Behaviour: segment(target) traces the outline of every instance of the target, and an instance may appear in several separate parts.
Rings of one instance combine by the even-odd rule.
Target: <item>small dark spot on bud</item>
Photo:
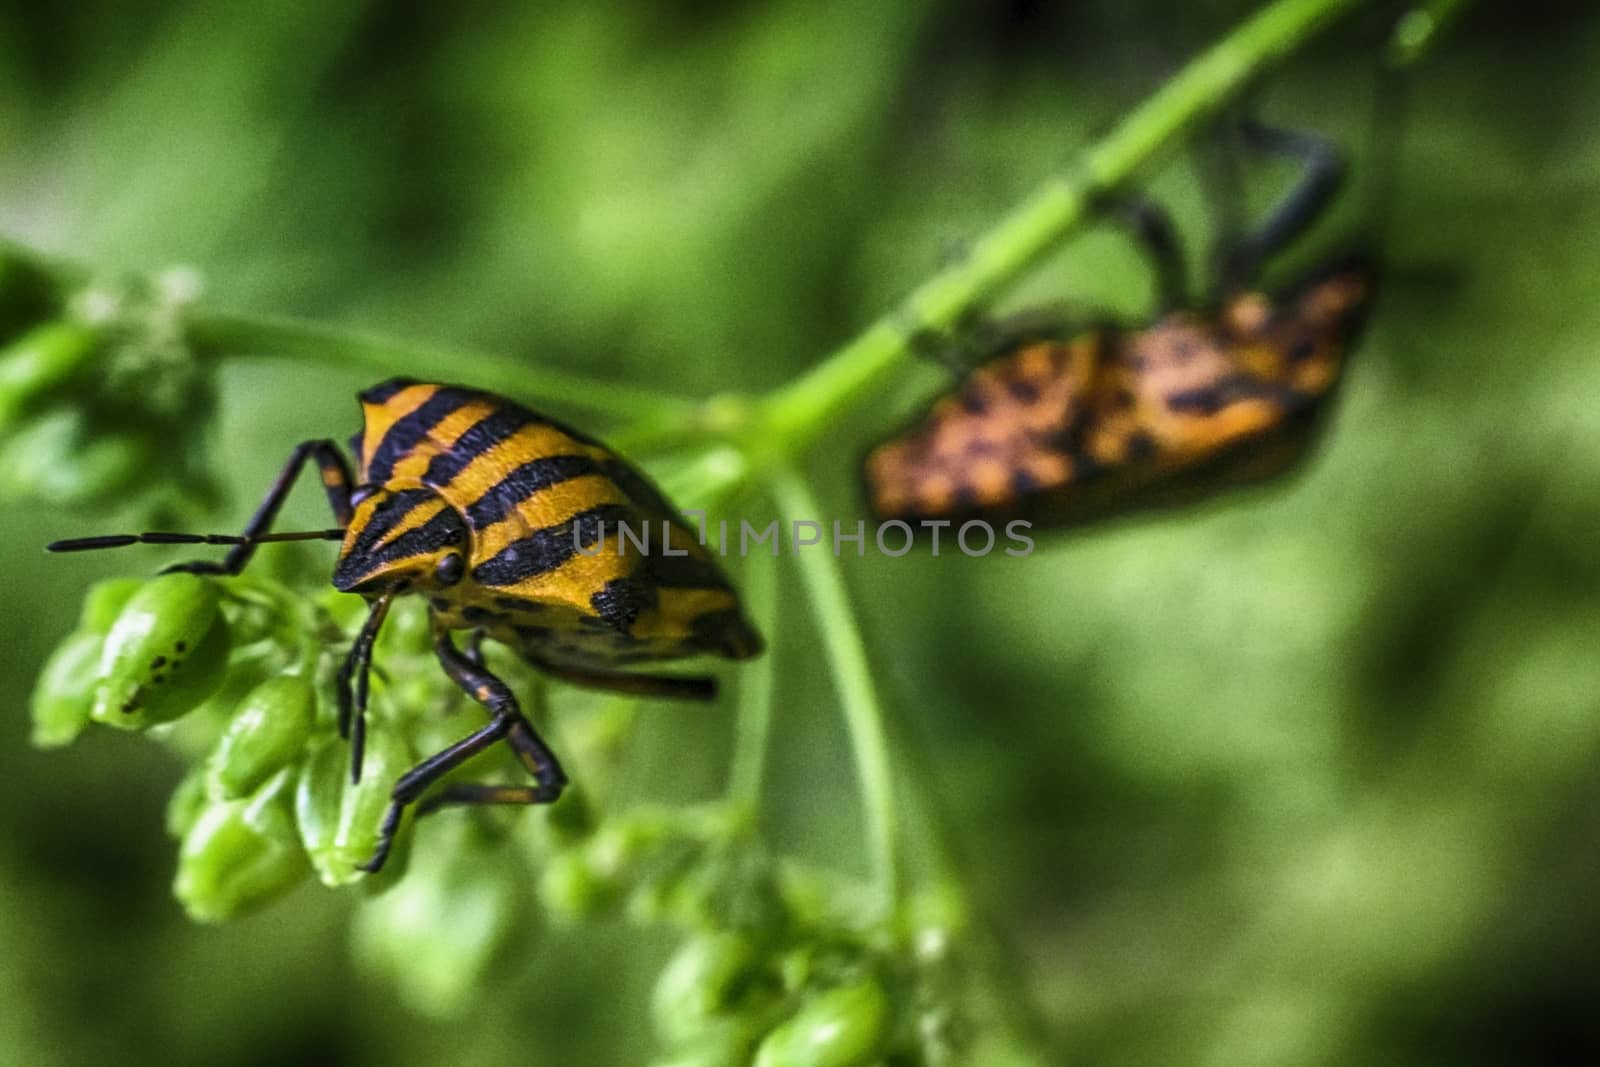
[[[182,653],[187,651],[187,643],[183,641],[179,641],[174,645],[176,653]]]
[[[152,670],[158,669],[167,663],[167,658],[159,655],[152,660],[151,665]]]
[[[161,673],[158,672],[152,675],[151,681],[156,684],[164,683],[165,676]]]

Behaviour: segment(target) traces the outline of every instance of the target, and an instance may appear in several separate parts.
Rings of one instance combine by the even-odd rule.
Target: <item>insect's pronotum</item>
[[[1254,234],[1224,239],[1218,293],[1208,307],[1196,311],[1186,293],[1184,263],[1170,223],[1152,204],[1136,203],[1137,230],[1160,283],[1162,310],[1146,327],[1072,330],[1062,325],[1004,330],[954,392],[938,400],[916,426],[874,448],[864,465],[869,503],[879,518],[906,520],[1016,516],[1044,526],[1066,526],[1123,513],[1190,502],[1229,485],[1259,480],[1281,472],[1305,453],[1373,296],[1374,276],[1367,258],[1349,255],[1274,297],[1245,287],[1262,263],[1305,230],[1325,209],[1338,187],[1341,168],[1330,144],[1309,135],[1245,122],[1241,127],[1248,144],[1300,158],[1306,175]]]
[[[51,550],[70,551],[144,543],[226,543],[234,546],[221,563],[193,562],[170,569],[235,575],[263,542],[307,538],[343,540],[332,584],[367,599],[371,610],[344,661],[339,680],[339,729],[352,743],[352,779],[361,777],[371,650],[394,597],[416,594],[427,598],[435,652],[447,675],[490,713],[490,723],[414,767],[397,781],[369,871],[381,869],[406,806],[420,801],[419,814],[452,804],[535,804],[555,801],[568,779],[506,685],[486,669],[477,648],[483,638],[504,642],[545,673],[577,684],[632,694],[708,699],[715,693],[712,678],[632,674],[624,666],[707,653],[742,660],[763,647],[724,574],[659,490],[602,444],[495,395],[462,387],[392,379],[360,394],[364,427],[350,442],[358,464],[355,478],[335,442],[319,439],[298,445],[241,536],[141,534],[58,541]],[[269,527],[306,461],[316,463],[339,529],[308,534],[272,534]],[[423,798],[429,787],[474,755],[503,740],[534,779],[535,785],[450,784]],[[659,533],[654,552],[610,534],[622,526]],[[470,633],[467,649],[457,648],[452,632]]]

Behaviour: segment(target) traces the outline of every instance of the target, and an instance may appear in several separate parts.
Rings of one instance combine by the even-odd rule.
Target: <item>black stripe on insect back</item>
[[[375,448],[367,469],[366,482],[382,485],[392,476],[394,465],[411,453],[442,420],[473,398],[470,392],[454,388],[442,388],[414,411],[396,420]]]
[[[728,589],[727,582],[720,568],[712,560],[694,555],[677,555],[677,548],[671,556],[664,553],[665,545],[655,542],[661,531],[659,521],[653,522],[651,550],[645,558],[644,568],[657,587],[682,589]]]
[[[438,499],[437,494],[427,489],[410,489],[396,492],[384,499],[371,514],[368,520],[359,532],[357,544],[371,546],[379,541],[404,520],[407,515],[417,507]]]
[[[412,556],[434,553],[447,545],[463,543],[465,530],[459,514],[452,508],[446,506],[434,517],[420,526],[407,531],[369,557],[374,565],[390,564]]]
[[[333,575],[334,586],[347,592],[386,567],[411,557],[431,554],[448,545],[465,542],[465,527],[458,513],[452,508],[446,507],[420,526],[406,531],[387,545],[381,544],[386,535],[406,513],[437,498],[430,491],[411,491],[396,496],[421,497],[409,507],[394,507],[395,520],[385,522],[385,529],[375,530],[371,524],[361,530],[354,544],[342,555]],[[377,513],[373,520],[387,519],[389,511]]]
[[[401,377],[395,377],[378,384],[358,394],[358,400],[363,404],[381,404],[386,402],[399,392],[406,388],[420,383],[416,379]]]
[[[450,448],[431,461],[423,479],[429,485],[446,486],[475,459],[514,435],[518,431],[536,421],[532,414],[498,400],[497,407],[461,434]]]
[[[590,597],[590,604],[600,619],[624,634],[628,632],[639,615],[657,608],[660,598],[653,584],[635,577],[629,576],[610,580]]]
[[[555,485],[581,476],[601,472],[601,466],[590,457],[578,455],[552,455],[533,459],[512,471],[491,487],[466,509],[467,520],[473,529],[480,530],[502,519],[519,505],[542,491]]]
[[[613,458],[604,464],[604,473],[643,511],[653,514],[652,519],[669,518],[678,519],[678,513],[674,507],[657,488],[627,463]]]
[[[493,557],[474,568],[473,576],[481,584],[488,586],[508,586],[555,569],[576,555],[578,544],[588,549],[599,541],[603,530],[607,542],[601,551],[617,552],[618,524],[637,519],[637,511],[625,505],[605,504],[579,513],[564,522],[537,530],[508,545]]]

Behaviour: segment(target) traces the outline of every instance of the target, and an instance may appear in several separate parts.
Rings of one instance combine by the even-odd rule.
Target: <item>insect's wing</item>
[[[1075,449],[1088,407],[1088,392],[1101,341],[1099,335],[1085,335],[1070,342],[1032,344],[974,369],[955,393],[939,401],[919,425],[873,449],[863,468],[871,510],[882,519],[914,520],[947,518],[977,512],[1001,514],[1037,494],[1057,490],[1077,477]]]

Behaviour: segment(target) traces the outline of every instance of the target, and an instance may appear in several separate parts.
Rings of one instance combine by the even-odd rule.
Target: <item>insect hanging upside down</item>
[[[1305,159],[1308,175],[1257,233],[1230,243],[1218,258],[1224,265],[1221,297],[1207,310],[1192,310],[1184,294],[1185,269],[1170,224],[1152,205],[1137,203],[1134,217],[1161,284],[1164,311],[1143,328],[1016,329],[990,343],[985,358],[952,393],[938,400],[918,425],[872,450],[864,466],[870,507],[880,518],[904,520],[1015,517],[1058,528],[1125,513],[1189,503],[1227,486],[1266,479],[1288,468],[1307,451],[1374,294],[1375,276],[1366,257],[1351,256],[1272,297],[1242,285],[1245,276],[1317,218],[1337,187],[1340,169],[1329,145],[1308,135],[1248,124],[1243,129],[1252,145]]]
[[[366,597],[371,609],[340,670],[339,728],[352,742],[352,780],[361,777],[371,651],[394,598],[415,593],[428,599],[435,653],[447,675],[490,713],[490,723],[414,767],[396,782],[376,852],[364,868],[381,869],[406,807],[421,800],[419,814],[452,804],[535,804],[555,801],[568,781],[558,761],[527,720],[509,688],[484,667],[476,645],[484,637],[504,643],[545,673],[576,684],[631,694],[708,699],[715,693],[712,678],[631,674],[623,666],[707,654],[743,660],[763,649],[725,575],[660,492],[627,463],[593,440],[491,393],[395,378],[360,394],[364,427],[352,440],[357,477],[332,440],[308,441],[297,448],[240,537],[150,533],[55,542],[52,551],[72,551],[140,543],[219,543],[235,545],[222,563],[192,562],[169,569],[218,574],[238,574],[261,542],[324,537],[343,541],[333,576],[334,587]],[[272,534],[269,527],[306,461],[316,462],[339,529],[309,534]],[[535,780],[533,786],[451,784],[422,799],[429,787],[478,753],[503,740]],[[653,552],[615,534],[620,525],[662,532]],[[452,632],[469,631],[469,650],[457,648]]]

